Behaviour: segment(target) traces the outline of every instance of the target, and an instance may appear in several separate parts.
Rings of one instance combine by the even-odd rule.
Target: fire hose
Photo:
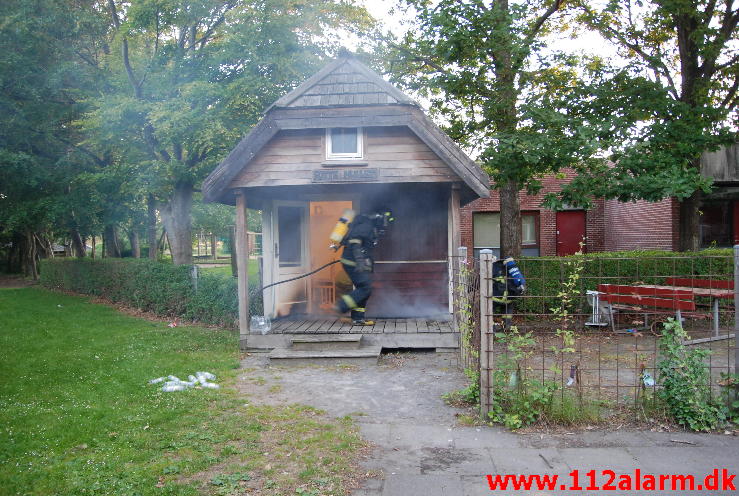
[[[308,277],[330,266],[340,262],[340,260],[334,260],[310,272],[288,279],[276,282],[256,289],[250,292],[251,297],[252,296],[269,288],[274,286]]]

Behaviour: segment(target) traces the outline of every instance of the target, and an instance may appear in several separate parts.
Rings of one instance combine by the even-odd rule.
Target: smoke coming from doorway
[[[364,196],[362,202],[362,212],[370,212],[382,208],[390,208],[396,220],[387,230],[375,250],[375,267],[373,293],[367,307],[367,313],[374,317],[397,318],[432,318],[448,314],[448,276],[447,261],[448,191],[436,185],[416,184],[388,185]]]

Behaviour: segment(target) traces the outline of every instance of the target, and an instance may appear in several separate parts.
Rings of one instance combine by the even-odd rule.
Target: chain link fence
[[[466,248],[460,248],[457,256],[449,258],[451,291],[453,296],[452,312],[454,327],[460,334],[460,365],[462,369],[477,372],[479,368],[480,323],[480,270],[479,261],[473,258],[468,258]]]
[[[735,261],[739,258],[730,255],[616,256],[580,255],[572,257],[523,258],[518,264],[526,279],[527,290],[520,296],[508,296],[508,305],[499,304],[505,284],[493,277],[494,255],[483,251],[479,261],[455,256],[450,262],[454,277],[454,318],[461,335],[462,364],[466,369],[480,364],[480,405],[483,415],[500,416],[505,412],[540,410],[549,412],[560,420],[618,417],[624,414],[649,416],[651,410],[659,407],[659,392],[688,373],[711,402],[735,401],[737,362]],[[511,320],[504,319],[503,311],[510,313]],[[510,422],[527,422],[519,418]]]

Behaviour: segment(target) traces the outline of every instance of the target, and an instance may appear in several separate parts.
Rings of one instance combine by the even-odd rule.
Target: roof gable
[[[488,197],[490,180],[487,174],[459,148],[457,144],[435,125],[415,102],[350,55],[342,55],[288,94],[276,101],[266,112],[264,117],[236,146],[203,183],[202,189],[205,201],[225,201],[232,180],[256,157],[259,152],[280,130],[346,127],[369,127],[406,126],[442,160],[477,197]]]
[[[387,105],[400,104],[417,106],[416,102],[393,86],[352,56],[348,54],[343,54],[295,89],[275,102],[272,107],[291,108],[360,105]]]

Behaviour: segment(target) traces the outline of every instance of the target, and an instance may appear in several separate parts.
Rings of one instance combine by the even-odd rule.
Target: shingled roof
[[[280,130],[342,127],[407,126],[441,158],[478,197],[489,197],[489,177],[425,114],[418,104],[348,53],[345,52],[295,89],[275,102],[265,113],[264,118],[247,134],[221,163],[204,181],[202,189],[205,201],[220,201],[229,203],[228,187],[232,181]]]
[[[398,104],[416,105],[418,104],[346,52],[330,63],[291,92],[275,102],[272,107],[290,108],[359,105]]]

